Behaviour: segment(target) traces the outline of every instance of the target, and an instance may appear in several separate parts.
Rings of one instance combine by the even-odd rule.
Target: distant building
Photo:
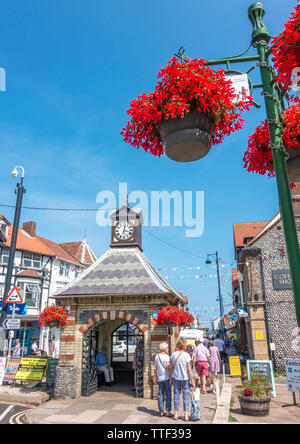
[[[18,232],[15,259],[11,286],[20,289],[23,300],[26,305],[26,314],[16,316],[21,318],[21,329],[17,332],[17,336],[26,348],[25,353],[33,339],[37,340],[41,349],[47,350],[48,344],[48,329],[39,328],[38,316],[45,307],[55,303],[52,295],[76,278],[79,274],[96,260],[95,256],[85,240],[71,244],[59,244],[41,236],[36,233],[36,221],[24,222]],[[13,226],[3,214],[0,217],[0,300],[2,306],[5,280],[7,269]],[[66,247],[76,245],[76,251],[71,248]],[[26,328],[25,337],[23,333]]]
[[[248,351],[250,358],[259,360],[272,359],[275,369],[279,371],[284,371],[284,357],[299,358],[300,354],[294,346],[293,338],[297,337],[297,325],[293,292],[291,282],[283,227],[280,212],[269,221],[233,224],[236,260],[238,264],[238,288],[236,280],[236,273],[233,277],[234,291],[234,303],[243,307],[248,311],[248,316],[240,320],[240,332],[241,345]],[[292,197],[298,235],[300,242],[300,183],[296,183],[296,188],[292,193]]]

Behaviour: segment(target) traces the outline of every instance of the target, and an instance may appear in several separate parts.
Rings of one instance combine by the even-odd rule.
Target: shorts
[[[197,372],[199,376],[207,376],[209,375],[208,368],[208,362],[206,361],[197,361]]]

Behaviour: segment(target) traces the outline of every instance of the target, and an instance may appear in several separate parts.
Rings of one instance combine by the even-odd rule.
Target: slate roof
[[[59,298],[62,296],[82,296],[133,295],[151,295],[172,294],[183,301],[182,297],[166,283],[140,250],[136,247],[111,248],[91,266],[87,269],[74,281],[62,289],[55,296]]]

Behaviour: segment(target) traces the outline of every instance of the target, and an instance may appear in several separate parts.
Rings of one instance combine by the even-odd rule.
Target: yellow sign
[[[231,376],[241,376],[241,369],[240,360],[239,356],[229,356],[229,360],[230,372]]]
[[[22,357],[19,367],[15,375],[15,380],[41,381],[43,377],[46,373],[48,361],[48,358],[28,357]]]
[[[264,339],[263,335],[263,331],[256,331],[256,340],[262,340]]]

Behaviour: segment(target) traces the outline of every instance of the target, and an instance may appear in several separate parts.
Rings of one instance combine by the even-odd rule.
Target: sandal
[[[174,415],[174,420],[178,420],[178,416],[176,415]]]
[[[160,412],[160,417],[163,417],[164,416],[164,412]]]

